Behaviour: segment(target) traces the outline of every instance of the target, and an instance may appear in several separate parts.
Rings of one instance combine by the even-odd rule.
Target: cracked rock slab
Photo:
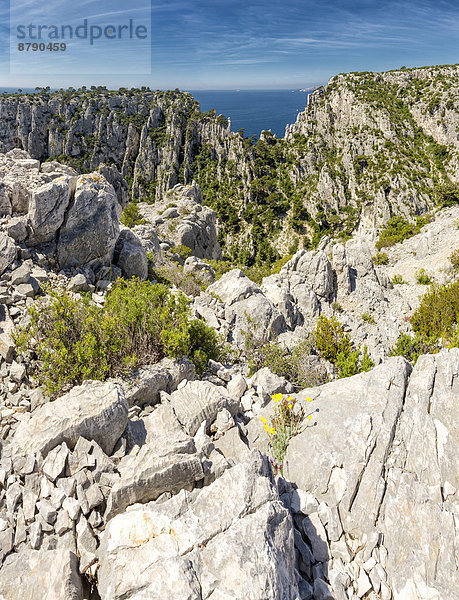
[[[128,415],[128,405],[123,393],[118,387],[111,383],[92,382],[88,381],[73,389],[62,397],[35,410],[31,418],[27,421],[20,424],[14,436],[13,443],[14,448],[20,448],[26,452],[35,454],[40,453],[45,457],[53,448],[65,442],[69,448],[73,449],[80,436],[96,442],[106,454],[110,454],[126,426]]]
[[[6,560],[0,572],[0,598],[7,600],[15,600],[22,598],[29,600],[83,600],[82,582],[78,573],[78,560],[75,554],[66,549],[49,551],[23,550],[19,553],[10,555]]]
[[[196,600],[249,598],[253,600],[276,599],[281,600],[299,600],[294,568],[293,526],[290,515],[278,499],[267,459],[255,451],[246,463],[242,463],[228,470],[210,486],[190,495],[183,491],[168,501],[157,505],[151,503],[141,508],[135,508],[117,516],[108,523],[99,548],[100,564],[98,589],[102,600],[141,599],[141,598],[179,600],[186,598]]]

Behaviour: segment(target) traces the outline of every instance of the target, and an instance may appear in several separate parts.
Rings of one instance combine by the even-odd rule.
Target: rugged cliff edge
[[[220,221],[220,242],[234,259],[245,262],[275,260],[279,249],[284,254],[293,245],[300,247],[317,243],[322,235],[329,232],[346,239],[356,229],[365,236],[371,235],[392,216],[401,214],[410,219],[425,212],[435,203],[439,188],[449,181],[457,182],[459,178],[458,103],[458,65],[399,70],[386,73],[353,73],[333,77],[326,87],[313,93],[305,110],[280,141],[266,131],[256,142],[230,130],[227,120],[213,111],[201,113],[198,105],[188,93],[138,90],[112,92],[101,89],[7,96],[0,100],[0,150],[5,152],[14,147],[22,148],[40,160],[58,156],[81,171],[93,171],[100,163],[114,164],[130,184],[133,199],[152,202],[163,198],[168,189],[179,183],[199,182],[205,203],[215,210]]]

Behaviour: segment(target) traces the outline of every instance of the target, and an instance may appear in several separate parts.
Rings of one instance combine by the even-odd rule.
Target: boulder
[[[130,230],[126,228],[121,231],[115,246],[114,263],[122,270],[123,274],[126,278],[138,277],[142,281],[146,280],[148,276],[148,262],[146,252],[139,238]]]
[[[309,514],[302,524],[316,561],[323,563],[342,561],[355,584],[358,595],[373,591],[388,599],[392,593],[395,600],[438,598],[454,600],[459,583],[454,559],[455,537],[454,515],[459,486],[458,439],[459,348],[420,358],[414,369],[401,357],[393,357],[371,371],[295,394],[312,418],[300,434],[291,439],[284,462],[284,475],[298,488],[299,498],[313,498],[303,510]],[[263,447],[266,443],[259,424],[249,424],[249,437],[252,446]],[[332,586],[329,592],[334,597],[341,597],[342,583],[327,575]],[[273,404],[264,411],[265,417],[272,415]],[[316,566],[316,577],[323,577]]]
[[[299,250],[283,267],[281,271],[281,275],[286,275],[290,280],[290,290],[296,285],[302,283],[307,283],[315,294],[320,297],[327,300],[333,292],[333,275],[331,265],[325,252],[321,250],[315,251],[311,251]]]
[[[280,393],[284,394],[293,392],[293,386],[284,378],[274,374],[268,367],[264,367],[256,372],[253,376],[252,381],[252,387],[261,386],[266,393],[270,396],[274,394]]]
[[[81,579],[78,572],[78,559],[75,554],[65,549],[51,550],[34,550],[22,549],[20,553],[9,555],[0,571],[0,598],[7,600],[17,600],[18,598],[30,600],[83,600],[83,588]]]
[[[239,269],[233,269],[226,273],[218,280],[207,288],[207,292],[217,296],[225,304],[229,306],[239,301],[244,300],[255,294],[261,294],[261,290],[259,286],[246,277],[244,273]]]
[[[100,562],[98,591],[102,600],[119,600],[126,597],[177,600],[215,598],[235,598],[299,600],[294,568],[295,562],[292,521],[288,512],[278,500],[268,460],[255,452],[247,461],[228,470],[212,484],[191,496],[186,491],[161,504],[151,503],[141,508],[134,508],[111,519],[103,533],[99,550]]]
[[[9,236],[5,234],[0,231],[0,275],[4,273],[7,268],[16,259],[17,249],[14,240]]]
[[[158,364],[141,366],[133,372],[129,377],[117,380],[117,384],[123,389],[126,398],[130,407],[137,405],[156,405],[160,400],[160,392],[170,389],[172,377],[166,368]]]
[[[119,232],[119,204],[113,187],[98,173],[92,173],[87,175],[81,175],[77,180],[73,200],[65,216],[65,221],[60,228],[57,247],[57,254],[58,262],[61,268],[84,265],[96,259],[100,261],[111,258]]]
[[[192,488],[196,482],[204,478],[200,457],[196,454],[196,450],[193,440],[177,427],[161,430],[157,428],[150,421],[149,430],[153,433],[135,456],[127,455],[120,463],[118,467],[121,477],[114,485],[107,501],[106,520],[122,512],[130,505],[136,503],[144,503],[156,499],[165,492],[177,493],[184,488]],[[153,422],[161,423],[163,419],[156,420],[153,413]]]
[[[178,420],[184,429],[189,435],[194,436],[201,424],[206,421],[209,426],[215,419],[219,411],[225,408],[233,415],[236,414],[239,408],[239,400],[231,397],[225,389],[205,381],[191,381],[171,394],[171,406]]]
[[[104,452],[109,455],[126,427],[128,412],[128,403],[122,391],[115,385],[109,382],[105,383],[88,381],[73,389],[62,397],[35,410],[30,419],[19,424],[13,439],[13,448],[20,448],[24,451],[31,453],[41,453],[44,458],[53,448],[65,442],[69,448],[73,449],[80,436],[98,443]]]
[[[33,246],[52,241],[58,230],[63,224],[75,184],[75,178],[64,176],[38,188],[33,194],[29,206],[28,220],[31,231],[28,241],[29,245]]]
[[[185,261],[183,270],[184,274],[192,274],[197,275],[200,279],[209,283],[214,282],[215,278],[215,273],[210,265],[194,256],[190,256]]]

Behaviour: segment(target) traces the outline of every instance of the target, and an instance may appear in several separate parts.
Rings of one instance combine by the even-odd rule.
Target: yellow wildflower
[[[263,423],[266,423],[266,420],[262,415],[261,420]]]
[[[289,409],[292,409],[293,407],[293,405],[291,404],[289,404]]]
[[[311,402],[311,398],[308,397],[306,398],[307,402]]]
[[[274,435],[275,431],[274,428],[271,428],[270,430],[270,434],[273,435]]]
[[[311,420],[312,418],[312,417],[310,414],[307,418],[309,419],[307,420]]]
[[[275,403],[281,401],[282,399],[282,394],[278,393],[271,396]]]

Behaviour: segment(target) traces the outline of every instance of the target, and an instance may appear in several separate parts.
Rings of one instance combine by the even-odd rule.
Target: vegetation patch
[[[132,228],[138,225],[148,224],[148,221],[143,218],[140,212],[136,203],[131,201],[124,208],[122,212],[120,220],[122,224],[127,227]]]
[[[65,292],[49,289],[47,301],[29,309],[30,324],[15,333],[15,343],[20,351],[33,353],[40,362],[37,378],[52,396],[87,379],[104,380],[109,377],[128,374],[131,369],[140,365],[155,363],[165,356],[174,357],[187,356],[195,363],[198,373],[202,373],[209,359],[218,360],[224,350],[217,337],[216,332],[201,321],[190,321],[186,298],[180,294],[173,294],[163,285],[133,279],[129,281],[118,280],[112,291],[108,293],[103,308],[99,307],[84,299],[80,300]]]

